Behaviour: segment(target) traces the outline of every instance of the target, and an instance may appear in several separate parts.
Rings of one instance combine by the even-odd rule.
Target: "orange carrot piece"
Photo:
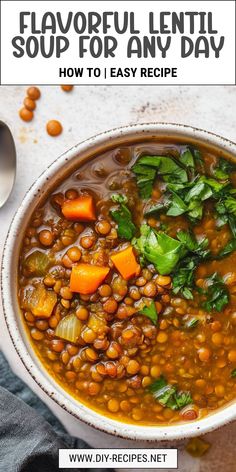
[[[96,220],[95,206],[94,205],[93,197],[89,195],[84,195],[72,200],[67,200],[63,203],[62,208],[62,212],[66,219],[70,220],[87,221],[92,221]]]
[[[134,254],[132,246],[129,246],[129,247],[112,255],[111,259],[114,265],[124,279],[127,280],[132,277],[139,274],[140,270],[140,266],[137,262]]]
[[[73,292],[77,292],[83,294],[89,294],[94,293],[109,273],[110,269],[109,267],[103,267],[89,264],[85,263],[81,263],[73,266],[70,279],[70,290]]]

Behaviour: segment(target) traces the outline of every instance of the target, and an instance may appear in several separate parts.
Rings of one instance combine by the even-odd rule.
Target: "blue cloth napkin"
[[[80,439],[74,438],[68,435],[62,425],[42,401],[18,378],[12,373],[4,356],[0,352],[0,472],[54,472],[67,469],[58,469],[58,448],[89,448],[89,446]],[[96,469],[97,472],[103,472],[105,469]],[[86,469],[90,471],[94,469]]]

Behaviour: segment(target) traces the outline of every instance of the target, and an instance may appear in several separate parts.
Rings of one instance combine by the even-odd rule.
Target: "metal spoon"
[[[9,197],[13,187],[15,179],[16,171],[16,152],[14,140],[12,136],[11,132],[8,126],[4,122],[0,121],[0,208],[3,206]]]

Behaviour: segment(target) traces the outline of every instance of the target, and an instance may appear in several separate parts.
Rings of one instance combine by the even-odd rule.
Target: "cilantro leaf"
[[[172,385],[168,384],[164,376],[161,376],[150,385],[149,390],[153,395],[154,397],[162,406],[170,408],[173,410],[178,410],[191,403],[192,403],[191,395],[189,391],[177,391],[176,387]]]
[[[119,205],[118,209],[110,209],[110,213],[112,217],[117,224],[118,225],[117,230],[118,236],[123,239],[130,240],[132,239],[136,231],[136,227],[132,220],[132,216],[130,211],[126,205],[127,201],[127,197],[119,194],[115,194],[110,198]]]
[[[156,326],[158,320],[158,316],[155,304],[156,303],[152,300],[150,304],[148,305],[147,305],[139,311],[139,314],[141,314],[148,317]]]
[[[231,378],[236,378],[236,368],[232,370],[231,373]]]
[[[229,294],[228,290],[226,286],[223,282],[220,276],[216,272],[206,279],[207,283],[207,289],[202,290],[202,293],[206,296],[207,300],[203,303],[203,307],[206,311],[211,312],[209,311],[215,310],[221,312],[224,307],[228,304],[229,300]]]

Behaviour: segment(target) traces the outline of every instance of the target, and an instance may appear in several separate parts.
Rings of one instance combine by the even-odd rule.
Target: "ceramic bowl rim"
[[[231,404],[200,420],[191,423],[175,424],[171,426],[147,426],[123,423],[107,417],[74,400],[68,395],[48,376],[43,368],[35,362],[35,358],[28,351],[17,324],[12,298],[12,282],[11,271],[16,243],[24,216],[32,201],[43,186],[47,186],[48,180],[59,172],[65,163],[71,160],[84,150],[91,151],[94,147],[110,142],[129,137],[135,137],[159,135],[165,136],[170,135],[182,139],[186,138],[195,140],[210,146],[214,146],[236,156],[236,144],[231,141],[213,133],[195,127],[174,123],[153,122],[130,125],[113,129],[96,135],[77,144],[57,158],[40,176],[28,190],[13,218],[7,235],[3,251],[1,277],[2,302],[4,316],[11,339],[17,353],[30,375],[44,392],[66,411],[89,425],[104,432],[126,439],[153,441],[181,439],[207,433],[236,419],[236,403]]]

